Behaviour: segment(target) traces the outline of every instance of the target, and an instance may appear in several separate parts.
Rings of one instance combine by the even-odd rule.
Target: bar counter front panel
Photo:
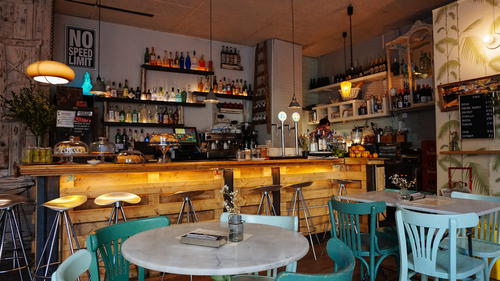
[[[239,192],[239,202],[242,213],[256,214],[262,194],[249,190],[262,185],[279,184],[284,186],[295,183],[313,181],[312,185],[303,189],[303,193],[310,210],[311,220],[316,232],[328,231],[329,223],[327,201],[339,191],[338,184],[331,182],[335,179],[348,179],[357,181],[348,185],[348,194],[367,191],[368,178],[367,171],[368,165],[383,165],[383,159],[346,159],[318,160],[297,159],[283,160],[242,161],[173,162],[164,164],[107,164],[89,165],[85,164],[69,165],[20,166],[19,174],[37,176],[37,205],[40,206],[45,201],[60,196],[80,194],[88,196],[88,200],[85,204],[69,212],[79,239],[80,245],[85,245],[85,238],[96,229],[106,226],[113,206],[101,207],[94,204],[94,199],[101,194],[118,191],[135,193],[141,197],[141,203],[134,205],[125,205],[125,211],[128,219],[134,219],[162,215],[168,216],[172,223],[176,222],[183,198],[172,195],[179,191],[204,190],[202,194],[193,198],[193,204],[200,221],[217,220],[223,211],[222,186],[226,184]],[[273,195],[274,204],[281,215],[287,215],[292,207],[293,189],[283,189]],[[44,241],[47,225],[50,221],[47,211],[39,207],[37,215],[37,251],[41,250],[39,243]],[[383,189],[383,169],[377,169],[377,177],[376,189]],[[64,257],[70,254],[65,235],[61,235],[65,246]],[[300,228],[301,232],[308,232],[301,212]]]

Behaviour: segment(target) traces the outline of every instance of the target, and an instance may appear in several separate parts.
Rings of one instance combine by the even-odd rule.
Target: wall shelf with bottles
[[[108,98],[99,96],[95,96],[94,99],[96,101],[104,101],[109,102],[124,103],[145,104],[159,105],[166,106],[178,106],[199,107],[205,107],[205,103],[194,103],[172,102],[161,101],[151,100],[140,100],[136,99],[116,98]]]
[[[388,72],[385,71],[381,72],[364,76],[349,80],[352,83],[360,82],[364,81],[365,82],[371,82],[386,79],[387,73]],[[336,83],[328,85],[312,89],[306,92],[307,93],[331,92],[339,88],[340,88],[340,83]]]
[[[391,109],[392,112],[397,113],[413,112],[420,111],[431,110],[435,108],[435,104],[434,101],[430,101],[432,102],[421,103],[413,104],[411,106],[404,108],[395,108]]]
[[[232,95],[216,93],[215,95],[220,98],[234,99],[245,100],[252,100],[252,96],[233,95]],[[209,93],[203,92],[195,91],[191,94],[202,96],[205,96]]]
[[[185,124],[173,124],[153,123],[140,123],[120,122],[109,122],[105,121],[104,124],[105,126],[116,127],[140,127],[161,128],[183,128]]]
[[[334,123],[368,119],[380,117],[385,117],[390,115],[387,98],[383,97],[381,101],[375,105],[371,100],[354,100],[320,106],[312,108],[317,112],[318,120],[319,120],[327,116],[330,122]],[[312,125],[317,124],[317,121],[308,123]]]
[[[146,64],[144,64],[140,67],[146,70],[159,71],[168,72],[179,73],[197,75],[201,75],[205,76],[212,75],[215,73],[212,71],[197,70],[191,69],[185,69],[170,67],[159,66]]]

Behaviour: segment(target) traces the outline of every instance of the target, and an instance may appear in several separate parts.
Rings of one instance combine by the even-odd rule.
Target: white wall
[[[184,52],[196,50],[197,56],[204,54],[205,60],[209,61],[209,40],[186,36],[156,31],[106,22],[101,22],[101,47],[102,53],[100,74],[103,79],[122,82],[127,79],[130,87],[140,86],[140,67],[143,63],[145,48],[153,46],[157,54],[163,55],[163,50]],[[213,58],[215,74],[219,80],[224,76],[232,80],[237,79],[242,79],[253,85],[254,67],[254,47],[238,45],[217,41],[213,41]],[[96,29],[97,34],[97,22],[93,20],[68,16],[55,13],[55,21],[54,60],[65,61],[65,25]],[[194,88],[200,76],[171,73],[148,71],[148,88],[163,86],[183,88],[189,85]],[[213,109],[211,105],[204,108],[185,107],[185,126],[195,126],[201,129],[208,129],[212,124]],[[244,71],[236,71],[220,69],[220,51],[222,45],[235,47],[240,50]],[[88,69],[73,67],[76,73],[76,78],[69,86],[81,86],[83,75],[86,71],[90,72],[93,79],[97,76],[97,69]]]

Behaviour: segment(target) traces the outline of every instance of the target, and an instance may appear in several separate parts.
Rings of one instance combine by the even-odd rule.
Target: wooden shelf
[[[170,124],[150,123],[138,123],[118,122],[104,122],[102,123],[106,126],[119,127],[143,127],[162,128],[180,128],[184,127],[184,124]]]
[[[500,150],[477,150],[475,151],[440,151],[440,154],[447,155],[487,155],[500,154]]]
[[[432,102],[427,103],[423,103],[413,104],[409,107],[404,108],[400,108],[392,109],[391,111],[395,113],[399,113],[412,112],[420,111],[431,110],[435,108],[435,104],[433,100]]]
[[[348,80],[352,83],[354,83],[364,81],[374,81],[381,80],[385,79],[387,75],[386,71],[382,72],[360,77],[354,79]],[[332,84],[312,89],[306,92],[307,93],[331,92],[338,88],[340,88],[340,83],[334,83],[336,84]]]
[[[316,106],[311,109],[316,110],[318,116],[322,116],[326,115],[331,123],[335,123],[352,121],[384,117],[390,116],[389,108],[387,99],[388,98],[384,97],[382,103],[382,109],[383,109],[381,113],[371,113],[371,105],[370,101],[360,100],[353,100],[331,104]],[[367,104],[368,114],[358,115],[358,108],[363,104]],[[345,110],[352,110],[353,116],[346,117],[342,117]],[[332,113],[339,113],[341,117],[335,118],[331,118]]]
[[[212,71],[205,71],[199,70],[185,69],[166,67],[160,66],[156,66],[145,64],[141,65],[142,69],[157,71],[169,72],[187,74],[198,75],[209,76],[207,75],[212,75],[215,73]]]
[[[139,100],[135,99],[115,98],[109,98],[98,96],[94,96],[94,100],[97,101],[117,102],[122,103],[148,104],[160,105],[169,106],[167,105],[174,106],[178,106],[197,107],[205,107],[205,103],[193,103],[171,102],[160,101],[150,100]]]
[[[226,94],[222,94],[216,93],[215,95],[220,98],[232,99],[247,100],[252,100],[252,96],[231,95]],[[193,95],[205,96],[209,93],[203,92],[195,91],[191,93],[195,94]]]

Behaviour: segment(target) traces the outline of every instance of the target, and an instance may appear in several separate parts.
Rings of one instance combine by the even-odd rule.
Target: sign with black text
[[[95,30],[87,29],[76,27],[70,26],[66,26],[66,63],[70,66],[85,68],[95,68],[95,58],[96,60],[95,47],[96,44],[95,39]]]
[[[479,94],[474,94],[459,96],[459,105],[460,121],[461,135],[462,139],[494,138],[495,127],[494,122],[494,116],[493,93],[481,93]]]

